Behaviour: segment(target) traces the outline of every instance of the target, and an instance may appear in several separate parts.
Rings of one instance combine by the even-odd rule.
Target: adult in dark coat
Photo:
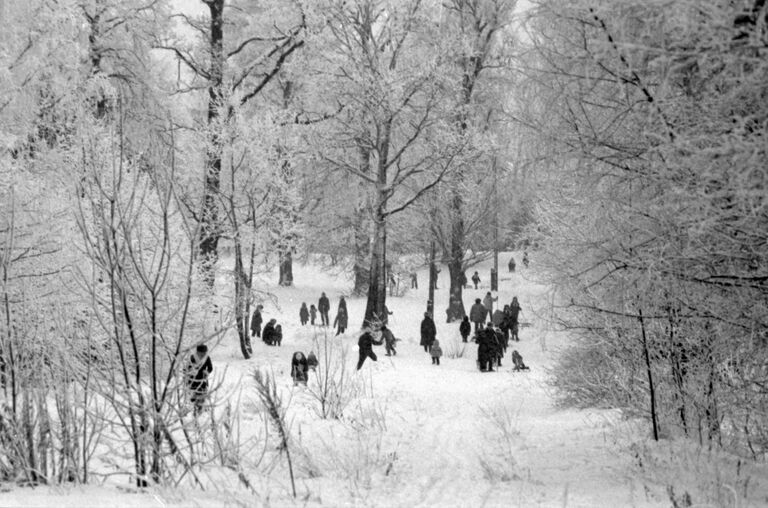
[[[511,257],[508,263],[508,266],[509,272],[515,272],[516,264],[514,257]]]
[[[475,332],[481,329],[486,317],[487,311],[486,307],[482,304],[480,299],[478,297],[470,310],[470,321],[475,324]]]
[[[318,303],[318,310],[320,313],[322,326],[328,326],[330,322],[329,317],[330,306],[330,302],[325,293],[323,292],[320,297]]]
[[[357,366],[357,370],[360,370],[366,358],[370,358],[374,361],[377,361],[377,357],[373,350],[373,345],[382,345],[382,340],[376,341],[370,331],[365,331],[360,337],[358,341],[359,355],[359,360]]]
[[[275,342],[275,331],[276,319],[271,319],[265,326],[262,335],[262,340],[267,344],[272,346]]]
[[[418,289],[418,276],[416,271],[412,271],[410,275],[411,281],[411,289]]]
[[[253,313],[250,327],[252,336],[261,337],[261,327],[263,320],[261,312],[264,306],[260,305],[257,305]]]
[[[307,306],[305,302],[302,302],[301,307],[299,313],[300,321],[302,326],[306,325],[309,319],[309,312]]]
[[[291,376],[295,386],[301,383],[305,385],[307,384],[308,376],[308,362],[302,351],[296,351],[293,355],[291,363]]]
[[[479,330],[476,335],[476,341],[478,344],[478,349],[477,358],[479,369],[482,371],[493,371],[493,361],[496,355],[495,346],[495,334],[492,329],[487,328]]]
[[[463,342],[467,342],[468,337],[471,332],[471,325],[469,321],[469,317],[465,315],[460,325],[459,330],[462,337]]]
[[[420,345],[424,347],[425,352],[429,352],[429,348],[436,337],[436,327],[434,322],[430,314],[425,312],[424,315],[424,319],[422,320],[420,329],[421,335]]]
[[[472,277],[472,280],[476,289],[478,289],[478,284],[479,284],[481,280],[479,275],[477,271],[475,271]]]
[[[190,399],[194,406],[194,414],[197,415],[201,412],[207,395],[208,387],[208,377],[213,369],[212,362],[208,354],[208,349],[205,344],[201,344],[196,347],[196,351],[192,355],[187,366],[187,383],[190,393]]]
[[[346,305],[342,306],[340,305],[335,318],[333,325],[335,327],[337,327],[337,336],[345,332],[348,324],[348,317],[347,312]]]

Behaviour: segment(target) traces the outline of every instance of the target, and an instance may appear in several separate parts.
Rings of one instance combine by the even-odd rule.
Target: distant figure
[[[317,315],[317,310],[314,304],[311,304],[309,309],[310,315],[310,323],[311,325],[315,325],[315,323]]]
[[[254,311],[251,321],[250,327],[252,336],[261,337],[261,327],[263,320],[261,312],[264,306],[259,304]]]
[[[366,330],[360,337],[358,341],[359,355],[359,360],[357,366],[357,370],[360,370],[366,358],[370,358],[374,361],[377,361],[377,357],[373,351],[373,345],[381,345],[383,341],[375,341],[370,331]]]
[[[509,307],[509,322],[512,339],[519,342],[519,315],[522,309],[520,305],[516,296],[514,296],[512,301]]]
[[[526,269],[529,265],[529,260],[527,251],[525,251],[523,256],[522,261]]]
[[[487,313],[487,310],[478,297],[470,310],[469,318],[471,322],[475,324],[474,330],[476,334],[481,328],[485,321],[485,317]]]
[[[390,272],[388,275],[389,291],[390,296],[392,296],[396,293],[397,282],[393,273]]]
[[[431,283],[433,287],[432,289],[436,290],[439,288],[437,287],[438,275],[441,271],[439,268],[438,269],[436,264],[432,263],[430,265],[430,285]]]
[[[514,257],[511,257],[508,264],[509,272],[515,272],[516,264]]]
[[[341,306],[341,302],[333,324],[334,327],[337,327],[337,336],[345,332],[348,324],[348,317],[346,305]]]
[[[381,332],[382,336],[386,349],[386,356],[392,356],[397,354],[395,347],[395,344],[397,340],[392,332],[386,325],[381,325]]]
[[[325,293],[323,292],[320,297],[318,303],[318,309],[320,313],[321,317],[321,326],[328,326],[330,321],[329,320],[330,303]]]
[[[498,296],[494,298],[489,290],[485,296],[482,303],[487,310],[489,316],[492,316],[493,312],[493,302],[498,301]]]
[[[301,307],[299,313],[300,321],[302,326],[306,325],[309,319],[309,310],[308,312],[307,306],[305,302],[302,302]]]
[[[512,359],[514,367],[513,369],[514,371],[529,370],[529,368],[524,363],[522,357],[517,350],[513,350],[512,355]]]
[[[478,284],[479,284],[481,280],[479,275],[477,271],[475,271],[472,277],[472,280],[474,284],[474,288],[477,289],[478,289]]]
[[[432,364],[440,366],[440,358],[442,355],[442,350],[440,346],[439,342],[436,338],[430,347],[430,355],[432,359]]]
[[[411,283],[411,289],[418,289],[418,278],[417,273],[418,272],[414,271],[410,273]]]
[[[293,380],[294,386],[296,386],[300,383],[306,386],[308,378],[308,361],[302,351],[296,351],[293,355],[291,362],[291,376]]]
[[[187,383],[190,393],[190,399],[193,405],[195,417],[202,411],[207,396],[208,388],[208,377],[213,369],[212,362],[208,354],[208,347],[204,344],[199,344],[190,358],[186,371]]]
[[[459,330],[462,337],[462,342],[466,343],[469,335],[471,332],[471,325],[469,321],[469,317],[465,315],[460,325]]]
[[[275,331],[276,319],[270,319],[270,321],[265,325],[262,336],[262,340],[268,345],[273,345],[275,342]]]
[[[310,351],[309,355],[307,357],[307,363],[309,370],[315,371],[318,365],[318,360],[314,352],[315,351]]]
[[[432,319],[430,314],[425,312],[424,314],[424,318],[421,323],[420,331],[421,335],[420,345],[424,347],[424,351],[429,353],[429,348],[435,339],[436,335],[436,327],[434,322]]]

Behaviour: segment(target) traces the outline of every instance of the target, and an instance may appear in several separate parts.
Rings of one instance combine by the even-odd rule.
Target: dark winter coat
[[[519,303],[514,302],[510,305],[509,314],[510,324],[517,324],[518,322],[519,314],[521,310]]]
[[[474,273],[472,277],[472,281],[476,284],[479,284],[480,280],[480,278],[478,274],[476,273]]]
[[[482,303],[475,303],[471,308],[469,317],[471,322],[476,323],[484,323],[487,312],[487,310]]]
[[[396,341],[395,337],[391,330],[387,328],[382,328],[382,337],[388,349],[394,349]]]
[[[333,325],[335,328],[338,324],[338,327],[346,329],[348,322],[348,317],[346,307],[340,307],[335,318]]]
[[[299,312],[300,317],[300,321],[303,323],[307,322],[309,318],[309,312],[305,304],[302,304],[302,305]]]
[[[253,314],[250,327],[252,335],[256,335],[260,329],[263,321],[263,318],[260,310],[256,309]]]
[[[208,390],[208,377],[213,369],[212,362],[209,356],[206,354],[204,358],[198,359],[196,354],[193,354],[190,358],[187,370],[187,379],[190,390],[202,393]]]
[[[314,370],[318,365],[318,360],[314,352],[312,350],[307,357],[307,364],[310,369]]]
[[[383,341],[382,340],[376,341],[373,337],[371,333],[366,331],[360,337],[358,341],[358,345],[360,353],[368,352],[372,352],[373,348],[373,345],[382,345]]]
[[[468,318],[465,316],[464,320],[461,323],[459,329],[461,336],[466,339],[468,337],[471,332],[471,325]]]
[[[274,343],[276,339],[275,332],[275,324],[270,321],[266,324],[262,333],[262,340],[266,343],[270,345]]]
[[[295,354],[292,356],[291,367],[291,376],[295,382],[301,382],[306,384],[308,377],[307,373],[308,371],[308,363],[307,359],[301,351],[293,353]]]
[[[436,335],[436,327],[434,322],[431,317],[425,316],[421,324],[421,337],[420,346],[430,346],[435,339]]]
[[[330,309],[330,302],[327,296],[321,296],[318,302],[318,310],[321,312],[328,312]]]

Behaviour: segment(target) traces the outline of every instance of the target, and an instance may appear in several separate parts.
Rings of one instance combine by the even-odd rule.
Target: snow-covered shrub
[[[768,468],[766,464],[730,454],[712,447],[703,447],[689,440],[675,439],[656,443],[651,441],[632,444],[631,449],[635,459],[635,466],[639,475],[651,484],[666,485],[666,493],[673,506],[682,508],[688,506],[717,506],[722,508],[761,505],[768,497]]]
[[[447,342],[447,344],[444,348],[444,357],[451,359],[463,358],[466,352],[468,344],[464,342],[458,338],[453,338]]]
[[[517,459],[517,450],[520,439],[520,432],[518,428],[518,412],[500,402],[492,406],[480,408],[483,418],[480,424],[484,427],[480,434],[487,437],[481,447],[481,451],[478,459],[485,478],[492,482],[506,482],[520,479],[519,466]]]
[[[319,417],[325,419],[340,419],[348,405],[360,395],[362,388],[361,381],[356,377],[347,360],[348,350],[346,345],[331,337],[324,331],[322,337],[314,336],[313,341],[313,351],[317,352],[318,366],[314,371],[308,386],[308,391],[317,403],[314,408]]]

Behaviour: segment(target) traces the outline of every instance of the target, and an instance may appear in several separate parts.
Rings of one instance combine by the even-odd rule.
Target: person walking
[[[421,338],[420,345],[424,347],[424,352],[429,352],[429,348],[435,339],[436,335],[436,327],[434,322],[431,316],[428,312],[424,312],[424,317],[421,323],[420,330]]]
[[[471,325],[469,321],[469,317],[465,315],[459,327],[459,330],[462,337],[462,342],[466,343],[469,335],[471,332]]]
[[[417,273],[416,271],[412,271],[410,275],[411,279],[411,289],[418,289],[418,278]]]
[[[486,316],[487,310],[478,297],[470,310],[469,320],[475,325],[474,330],[476,334],[482,327]]]
[[[333,326],[337,328],[337,336],[345,332],[348,322],[348,317],[346,305],[342,305],[340,304],[334,321]]]
[[[330,302],[324,291],[321,295],[318,302],[318,309],[320,313],[322,326],[329,326],[329,320]]]
[[[381,325],[381,333],[386,349],[386,356],[392,356],[397,354],[395,347],[395,344],[397,340],[392,332],[386,325]]]
[[[473,281],[475,290],[476,289],[478,289],[478,284],[479,284],[481,280],[479,275],[477,271],[475,271],[471,279]]]
[[[358,341],[359,355],[359,360],[357,366],[357,370],[361,369],[366,359],[369,358],[373,361],[377,361],[377,357],[373,350],[373,345],[381,345],[383,341],[376,341],[370,331],[366,330],[360,337]]]
[[[519,315],[522,309],[520,305],[516,296],[514,296],[512,301],[509,307],[509,321],[511,334],[511,338],[516,341],[519,341]]]
[[[307,306],[305,302],[302,302],[301,307],[299,313],[300,321],[302,326],[306,325],[309,319],[309,310],[308,312]]]
[[[190,393],[190,399],[194,408],[194,416],[199,415],[202,410],[207,397],[208,387],[208,378],[213,369],[212,361],[208,355],[208,348],[206,344],[201,344],[196,347],[195,353],[190,357],[186,373],[187,379],[187,383]]]
[[[315,324],[316,319],[317,315],[317,310],[314,304],[311,304],[309,309],[310,315],[310,324],[314,326]]]

